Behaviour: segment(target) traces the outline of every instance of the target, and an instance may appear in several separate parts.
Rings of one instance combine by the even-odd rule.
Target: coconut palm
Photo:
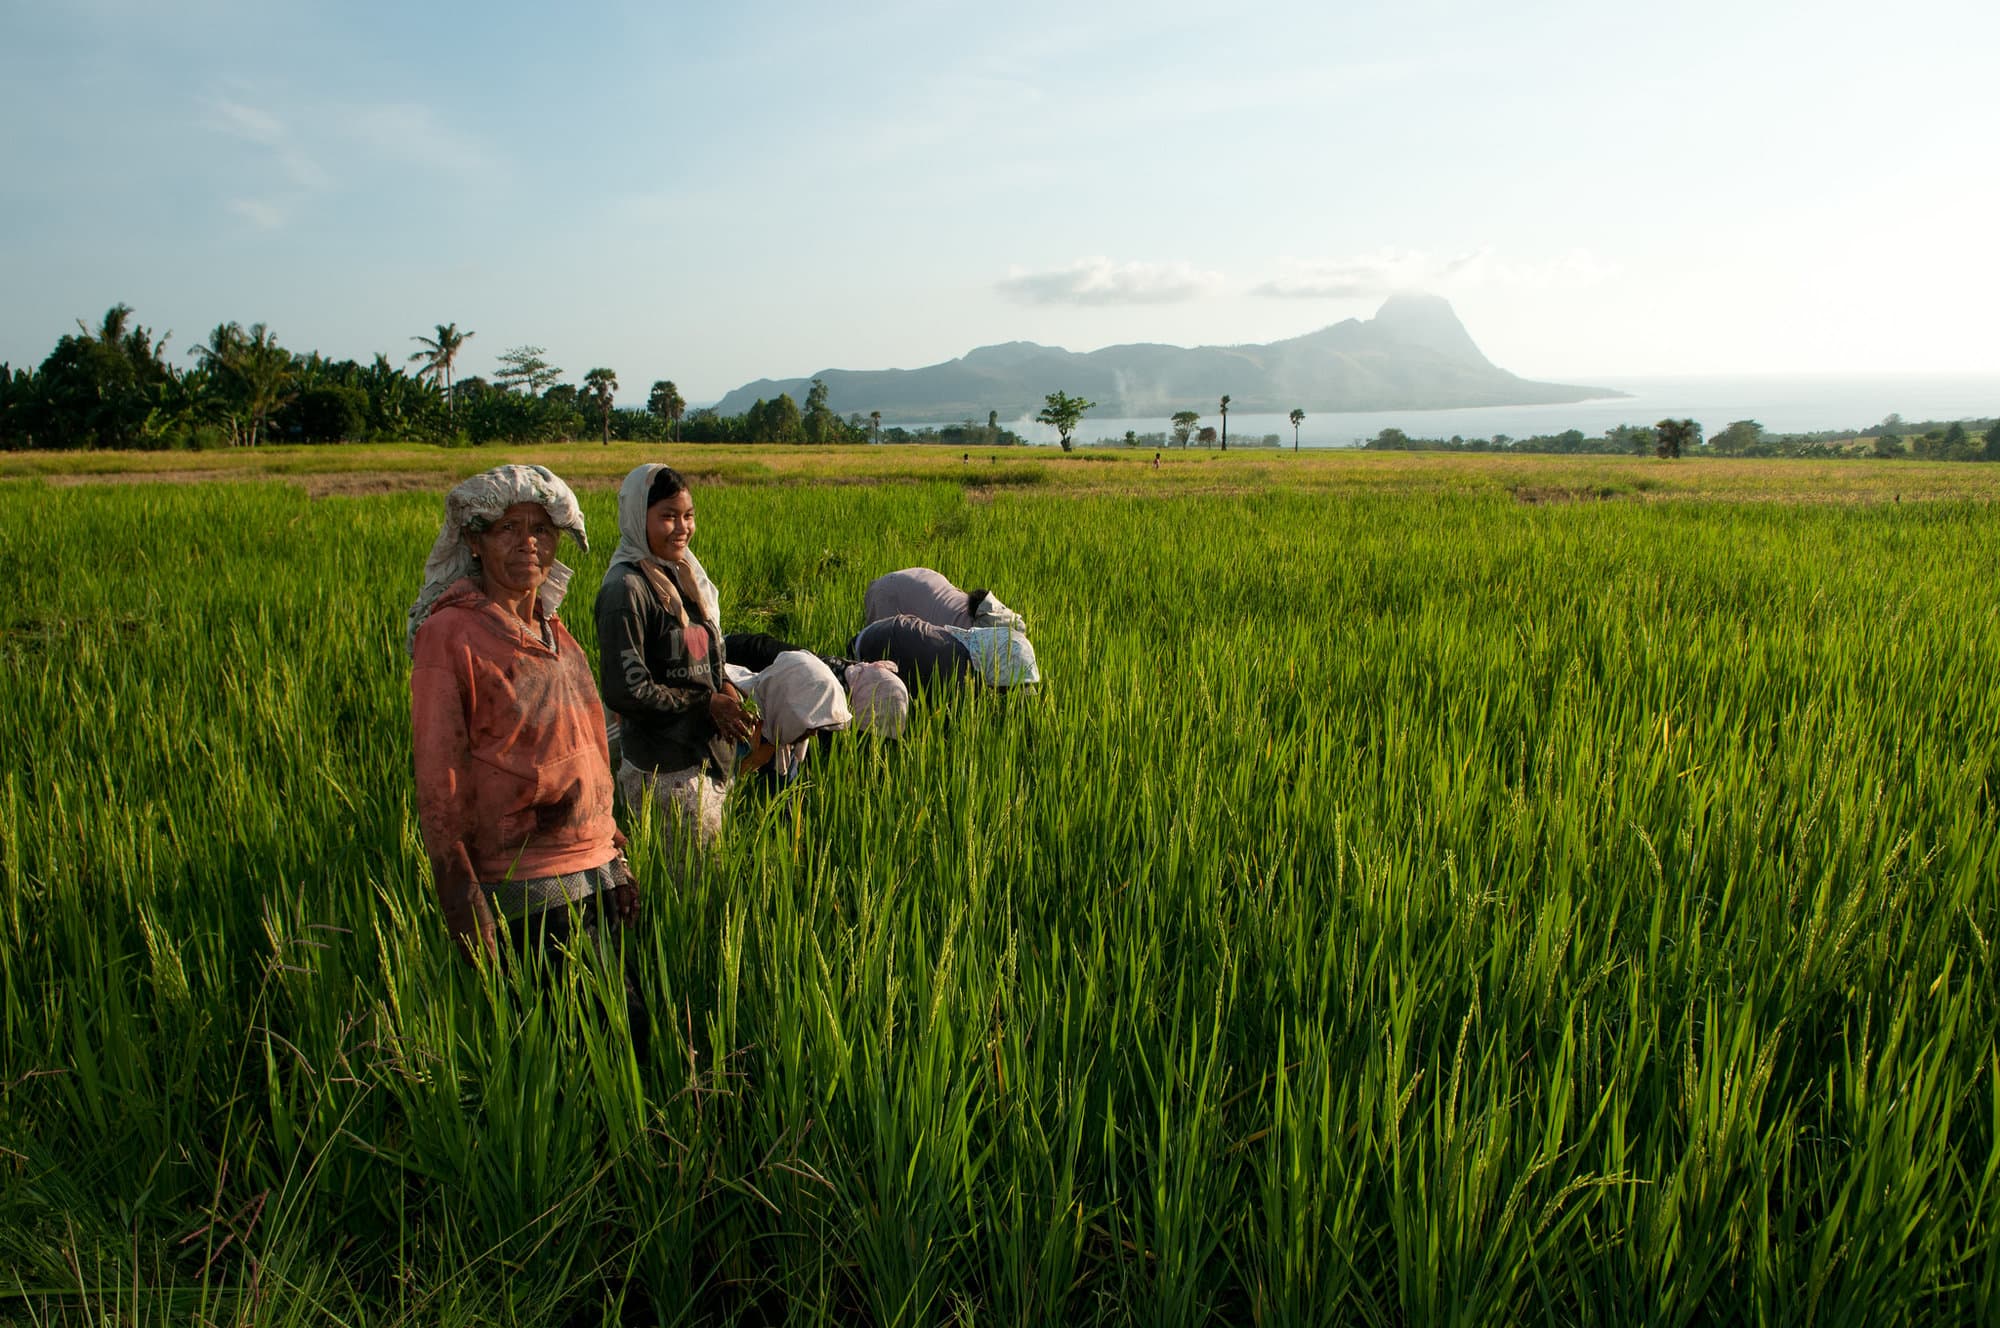
[[[1697,421],[1690,419],[1676,420],[1669,418],[1658,422],[1656,426],[1657,443],[1656,454],[1663,459],[1679,459],[1685,450],[1700,445],[1702,428]]]
[[[424,349],[409,356],[409,362],[423,362],[419,377],[429,377],[442,383],[447,404],[448,420],[455,428],[454,396],[455,360],[464,343],[477,334],[472,331],[459,332],[455,323],[436,325],[436,338],[414,337]]]
[[[1231,396],[1225,393],[1220,399],[1219,406],[1221,418],[1220,447],[1223,452],[1227,450],[1227,417]]]
[[[881,410],[872,410],[869,415],[872,442],[880,444]]]
[[[296,371],[291,354],[278,344],[274,334],[262,322],[253,325],[236,368],[237,375],[244,385],[251,424],[250,444],[254,447],[266,431],[269,417],[295,396]]]
[[[683,416],[686,403],[672,380],[658,380],[652,386],[648,401],[648,411],[671,425],[673,441],[678,442],[678,425]]]
[[[1299,446],[1299,429],[1306,415],[1302,408],[1294,407],[1289,414],[1289,420],[1293,424],[1295,432],[1295,454]]]
[[[585,376],[583,389],[584,395],[590,396],[597,404],[601,418],[603,444],[608,447],[610,416],[618,383],[614,371],[600,367],[589,370]]]

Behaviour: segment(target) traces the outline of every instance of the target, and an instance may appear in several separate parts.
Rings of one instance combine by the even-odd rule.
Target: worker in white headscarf
[[[1001,690],[1039,683],[1041,676],[1034,649],[1024,632],[1006,626],[969,629],[936,625],[907,613],[869,623],[848,644],[848,654],[860,660],[893,661],[906,684],[922,693],[943,681],[970,679]]]
[[[553,953],[547,942],[569,939],[577,926],[594,939],[604,924],[634,917],[639,900],[612,816],[612,789],[602,716],[588,661],[557,615],[572,572],[554,557],[563,534],[587,549],[583,516],[569,487],[541,466],[507,465],[473,476],[449,492],[442,528],[425,567],[424,584],[408,616],[407,642],[413,657],[411,700],[418,817],[446,927],[469,954],[499,954],[497,919],[506,918],[513,947]]]
[[[629,807],[651,798],[660,811],[662,828],[673,844],[695,853],[712,847],[721,834],[724,801],[733,771],[737,744],[749,740],[754,728],[740,692],[728,679],[717,592],[689,546],[695,527],[695,500],[684,479],[668,466],[649,464],[632,469],[621,485],[618,508],[620,543],[602,582],[596,604],[602,689],[606,706],[618,716],[621,746],[618,785]]]
[[[987,589],[961,590],[939,571],[918,566],[889,573],[872,581],[864,594],[864,625],[906,614],[936,626],[963,629],[1006,627],[1025,633],[1025,621]]]
[[[758,707],[758,734],[741,769],[757,769],[768,763],[778,781],[788,781],[807,758],[813,738],[845,729],[854,719],[843,688],[830,666],[809,651],[795,650],[780,653],[763,671],[754,673],[738,664],[727,666],[731,679]]]
[[[854,718],[853,725],[857,731],[869,732],[890,740],[899,739],[905,726],[910,703],[910,694],[894,663],[887,661],[857,661],[848,662],[843,678]]]
[[[845,689],[855,731],[868,732],[893,740],[902,734],[909,706],[909,692],[893,663],[864,661],[813,653]],[[725,640],[731,670],[740,665],[750,672],[762,672],[786,653],[805,650],[801,647],[764,633],[730,633]]]

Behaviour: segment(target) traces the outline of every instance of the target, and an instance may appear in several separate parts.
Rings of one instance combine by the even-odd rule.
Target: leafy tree
[[[647,408],[649,412],[672,426],[674,442],[679,440],[679,425],[685,410],[686,402],[672,380],[658,380],[652,385]]]
[[[368,394],[361,388],[328,382],[300,388],[277,422],[308,443],[340,442],[361,437],[366,431],[370,404]]]
[[[1942,442],[1942,457],[1951,460],[1966,460],[1973,459],[1974,454],[1969,435],[1962,422],[1955,421],[1946,429]]]
[[[1904,448],[1899,434],[1889,421],[1885,420],[1875,437],[1873,447],[1874,455],[1880,458],[1898,457],[1904,454]],[[1894,415],[1891,420],[1898,419]]]
[[[1197,439],[1204,447],[1211,447],[1217,442],[1217,430],[1211,426],[1203,426],[1197,435]]]
[[[1182,448],[1187,447],[1200,418],[1197,412],[1190,410],[1183,410],[1174,413],[1171,418],[1173,439]]]
[[[802,419],[796,402],[787,393],[781,393],[776,399],[769,401],[758,399],[742,418],[743,441],[754,442],[764,441],[787,443],[798,442],[802,435]]]
[[[436,427],[438,407],[444,402],[438,386],[419,377],[411,377],[389,362],[387,356],[377,353],[370,365],[357,371],[355,383],[368,397],[366,428],[376,438],[403,439]],[[484,381],[475,377],[456,385],[459,392],[484,390]],[[443,424],[449,429],[452,422],[448,410]]]
[[[1740,420],[1731,423],[1710,440],[1710,445],[1719,452],[1740,455],[1753,450],[1763,442],[1763,426],[1755,420]]]
[[[1221,450],[1227,451],[1227,424],[1228,408],[1231,401],[1231,395],[1225,394],[1220,397],[1219,405],[1221,422]]]
[[[264,323],[254,324],[248,332],[235,322],[218,325],[195,351],[207,376],[205,398],[220,408],[235,441],[254,447],[263,439],[269,418],[292,399],[296,375],[292,358]]]
[[[1655,431],[1649,427],[1630,424],[1619,424],[1607,430],[1605,436],[1613,449],[1627,451],[1642,457],[1652,451],[1658,441]],[[1504,446],[1508,440],[1505,435],[1494,435],[1495,446]]]
[[[608,446],[610,439],[610,417],[618,382],[614,372],[607,368],[598,367],[587,371],[584,382],[584,394],[592,398],[599,410],[602,424],[602,444]]]
[[[1663,419],[1656,424],[1655,428],[1657,440],[1656,455],[1664,459],[1678,459],[1689,449],[1700,445],[1702,433],[1699,423],[1691,419]]]
[[[563,371],[547,362],[545,348],[538,346],[525,345],[511,348],[498,357],[499,370],[494,375],[494,382],[504,390],[512,391],[522,389],[539,396],[560,381]]]
[[[413,337],[424,349],[410,355],[408,362],[424,362],[420,374],[443,384],[448,421],[455,426],[455,361],[465,341],[477,334],[473,331],[459,332],[455,323],[436,325],[434,338]]]
[[[1985,434],[1984,447],[1982,455],[1983,460],[1991,462],[2000,462],[2000,418],[1996,418]]]
[[[231,369],[243,386],[245,400],[251,423],[249,442],[254,448],[263,436],[270,416],[291,399],[294,374],[291,355],[282,348],[264,323],[253,324]]]
[[[1128,429],[1125,434],[1123,441],[1125,446],[1129,448],[1136,447],[1138,442],[1136,430]]]
[[[1036,419],[1057,429],[1062,450],[1067,453],[1073,450],[1072,436],[1083,414],[1097,404],[1079,397],[1070,397],[1062,389],[1045,395],[1045,407],[1037,414]]]
[[[78,321],[78,334],[63,336],[33,376],[34,399],[17,402],[12,411],[42,447],[124,447],[157,445],[164,437],[168,417],[181,387],[162,357],[166,337],[155,341],[148,329],[133,324],[129,305],[113,305],[95,330]]]
[[[1302,408],[1294,407],[1289,414],[1289,421],[1293,424],[1295,433],[1295,453],[1299,448],[1299,430],[1306,415]]]
[[[33,369],[16,370],[0,362],[0,448],[10,449],[33,445],[34,435],[33,410],[39,395],[40,381]]]
[[[838,419],[828,407],[828,389],[824,381],[816,378],[812,380],[806,399],[805,409],[801,423],[805,440],[815,444],[822,444],[832,441],[838,427]]]

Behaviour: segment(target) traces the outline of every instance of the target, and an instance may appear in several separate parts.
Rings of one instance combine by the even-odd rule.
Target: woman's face
[[[690,490],[684,490],[651,504],[647,509],[646,528],[649,549],[653,555],[669,563],[678,562],[686,552],[690,538],[695,529],[695,508]]]
[[[540,588],[554,562],[560,531],[543,507],[535,502],[514,503],[485,531],[466,537],[479,562],[489,590],[520,595]]]

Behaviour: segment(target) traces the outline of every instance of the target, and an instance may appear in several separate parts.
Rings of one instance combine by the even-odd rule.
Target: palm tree
[[[252,420],[250,444],[254,447],[266,429],[269,416],[292,399],[295,371],[290,353],[277,343],[275,336],[263,323],[253,324],[235,370],[246,390],[248,410]]]
[[[1669,418],[1659,421],[1656,427],[1657,444],[1656,453],[1662,459],[1679,459],[1686,448],[1699,446],[1701,438],[1701,426],[1692,419],[1676,420]]]
[[[648,411],[673,425],[673,440],[678,443],[678,425],[684,413],[686,403],[676,386],[671,380],[658,380],[652,386],[648,401]]]
[[[424,362],[419,377],[427,376],[443,383],[447,404],[448,420],[455,427],[453,392],[455,360],[465,341],[477,334],[473,331],[459,332],[454,323],[435,326],[436,338],[414,337],[424,349],[408,356],[409,362]]]
[[[239,323],[218,324],[207,340],[192,351],[220,384],[233,388],[228,394],[248,421],[247,438],[241,422],[232,411],[225,417],[236,439],[254,447],[260,440],[270,415],[292,399],[297,375],[292,356],[278,342],[265,323],[257,323],[246,333]]]
[[[125,340],[130,317],[133,311],[130,307],[121,302],[107,310],[99,329],[94,333],[81,320],[77,320],[77,325],[87,337],[93,337],[103,345],[116,348]]]
[[[1293,424],[1295,432],[1295,454],[1299,445],[1299,429],[1306,415],[1302,408],[1294,407],[1289,414],[1289,420]]]
[[[1220,436],[1221,450],[1226,452],[1227,446],[1227,419],[1228,409],[1231,399],[1231,395],[1225,394],[1220,397],[1221,432]]]
[[[614,371],[600,367],[589,370],[584,379],[584,394],[596,400],[601,416],[603,445],[608,446],[610,415],[618,383]]]
[[[871,431],[871,442],[880,444],[881,410],[872,410],[869,415]]]

